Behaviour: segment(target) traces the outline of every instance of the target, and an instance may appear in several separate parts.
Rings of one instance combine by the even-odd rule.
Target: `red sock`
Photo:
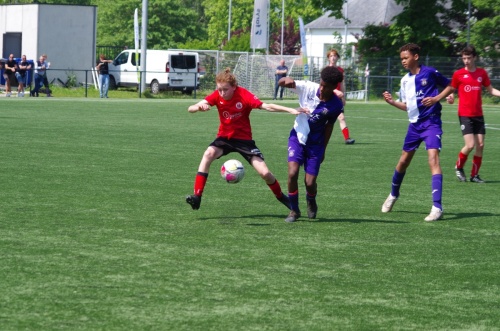
[[[208,173],[198,172],[195,178],[194,189],[194,194],[201,197],[203,193],[204,188],[206,184],[208,176]]]
[[[456,163],[456,167],[459,169],[463,169],[464,166],[467,160],[468,156],[469,155],[466,155],[461,152],[460,152],[458,156],[458,159]]]
[[[345,127],[342,131],[343,137],[344,135],[344,140],[346,140],[350,138],[349,130],[348,127]]]
[[[478,175],[480,167],[481,167],[482,161],[482,157],[476,156],[474,156],[473,159],[471,173],[471,177]]]
[[[272,191],[273,193],[278,199],[281,198],[283,193],[282,192],[281,187],[277,179],[274,180],[276,181],[272,184],[267,184]]]

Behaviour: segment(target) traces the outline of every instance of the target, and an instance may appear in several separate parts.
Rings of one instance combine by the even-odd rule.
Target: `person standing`
[[[47,61],[47,57],[48,58],[46,54],[43,54],[42,56],[44,60],[46,70],[43,73],[43,84],[45,88],[47,97],[51,97],[51,91],[49,87],[49,84],[47,74],[47,69],[51,68],[50,67],[50,62]]]
[[[14,81],[16,71],[18,67],[17,63],[14,59],[14,55],[10,53],[9,58],[5,63],[4,72],[3,76],[4,76],[5,81],[6,91],[6,97],[10,97],[12,93],[11,88],[11,86]]]
[[[349,145],[356,143],[354,139],[350,138],[350,133],[346,123],[345,116],[343,111],[338,118],[339,123],[341,131],[343,135],[345,143]],[[327,53],[327,58],[329,62],[329,66],[335,67],[339,69],[344,76],[344,69],[339,66],[337,66],[337,62],[340,57],[338,51],[335,49],[330,49]],[[342,101],[345,107],[346,102],[345,93],[345,82],[343,81],[335,88],[343,93]]]
[[[278,181],[265,164],[264,157],[252,138],[252,130],[250,122],[250,114],[253,109],[264,109],[268,111],[288,112],[294,115],[302,113],[294,109],[278,105],[264,103],[249,91],[238,85],[236,78],[229,68],[225,70],[217,74],[216,79],[217,90],[212,93],[197,103],[188,107],[188,113],[206,112],[213,106],[217,107],[220,123],[216,138],[208,147],[202,157],[194,183],[194,194],[186,196],[186,202],[195,210],[200,208],[202,196],[208,178],[210,166],[214,160],[233,152],[238,152],[259,174],[269,187],[277,199],[289,209],[289,199],[282,191]]]
[[[100,54],[99,60],[97,62],[96,68],[99,72],[99,86],[100,98],[108,98],[109,80],[109,72],[108,63],[112,63],[112,60],[108,60],[106,59],[104,54]]]
[[[288,193],[291,210],[285,221],[290,223],[296,221],[301,215],[299,204],[298,181],[300,167],[304,165],[307,209],[308,219],[316,219],[318,208],[316,200],[317,192],[317,178],[333,128],[334,123],[343,111],[343,104],[341,100],[334,92],[337,86],[343,79],[343,74],[338,68],[327,66],[321,72],[320,85],[309,81],[293,80],[290,76],[280,79],[280,86],[291,88],[298,94],[301,107],[308,107],[302,110],[310,111],[310,115],[302,114],[296,117],[305,117],[305,122],[296,121],[290,133],[288,144]]]
[[[410,122],[404,142],[401,156],[397,164],[393,175],[391,192],[383,204],[381,211],[385,213],[390,212],[400,195],[400,188],[407,170],[417,149],[421,143],[425,141],[428,157],[428,161],[432,176],[431,183],[433,204],[430,213],[424,220],[429,222],[439,220],[443,215],[442,198],[442,192],[443,178],[439,155],[442,145],[441,139],[442,133],[441,111],[442,107],[438,98],[433,98],[439,95],[438,86],[447,87],[450,81],[434,68],[425,66],[419,64],[420,46],[410,43],[400,47],[400,56],[403,67],[409,71],[401,80],[400,101],[393,99],[391,94],[387,90],[382,94],[386,102],[399,109],[407,112]]]
[[[284,77],[286,77],[288,72],[288,68],[285,64],[285,60],[281,59],[280,64],[276,69],[275,76],[275,88],[273,100],[277,100],[278,90],[280,89],[280,100],[282,100],[283,99],[284,87],[280,88],[279,83],[279,80]]]
[[[482,105],[482,86],[493,96],[500,97],[500,91],[492,87],[490,79],[487,72],[482,68],[476,67],[476,61],[478,55],[474,46],[467,46],[461,52],[462,60],[465,67],[455,71],[452,77],[451,86],[458,91],[459,102],[458,105],[458,115],[462,133],[465,144],[459,152],[455,168],[457,179],[462,182],[466,182],[467,180],[463,169],[470,153],[475,149],[470,176],[470,181],[476,183],[482,183],[486,182],[479,176],[479,171],[481,167],[484,149],[485,133],[486,133]],[[448,103],[453,103],[454,98],[450,98]]]
[[[20,97],[24,97],[25,91],[25,87],[27,84],[28,79],[29,75],[29,71],[31,70],[31,65],[28,61],[27,63],[26,55],[22,55],[21,61],[18,65],[18,70],[16,73],[16,77],[19,85],[18,86],[18,96]]]
[[[38,61],[35,62],[34,77],[35,85],[33,90],[31,90],[30,95],[30,96],[34,97],[38,97],[39,95],[39,90],[40,88],[43,84],[46,70],[48,66],[45,62],[45,58],[42,56],[40,56]]]

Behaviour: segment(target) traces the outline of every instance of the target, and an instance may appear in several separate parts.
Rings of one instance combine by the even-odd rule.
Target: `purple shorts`
[[[297,162],[300,166],[304,165],[304,169],[306,173],[314,176],[318,176],[321,163],[323,156],[325,152],[325,147],[322,145],[313,144],[315,145],[301,145],[298,140],[296,136],[290,136],[288,142],[288,162]]]
[[[404,141],[403,150],[407,152],[413,151],[417,149],[423,141],[425,142],[426,150],[431,149],[436,149],[441,150],[442,145],[441,138],[443,133],[440,120],[436,123],[437,122],[429,120],[421,123],[410,123],[407,134]]]

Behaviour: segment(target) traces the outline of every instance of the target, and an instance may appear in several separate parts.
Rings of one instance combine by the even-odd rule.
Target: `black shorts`
[[[264,156],[255,144],[254,140],[229,139],[228,139],[218,137],[209,145],[220,148],[224,151],[223,152],[222,156],[226,155],[232,152],[237,152],[241,154],[245,160],[250,163],[251,158],[255,156],[259,157],[264,160]]]
[[[474,135],[481,134],[485,135],[485,125],[484,118],[483,116],[477,117],[469,117],[459,116],[459,120],[462,133],[462,135],[471,134],[476,134]]]

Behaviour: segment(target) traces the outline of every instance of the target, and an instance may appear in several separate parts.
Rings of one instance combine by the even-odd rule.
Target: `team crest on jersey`
[[[482,77],[478,77],[477,81],[480,83],[482,82]]]
[[[236,104],[236,108],[238,109],[242,109],[243,108],[243,104],[241,102],[237,102]]]
[[[427,83],[427,79],[423,78],[425,79],[421,79],[421,84],[422,86],[426,86],[428,82]]]

